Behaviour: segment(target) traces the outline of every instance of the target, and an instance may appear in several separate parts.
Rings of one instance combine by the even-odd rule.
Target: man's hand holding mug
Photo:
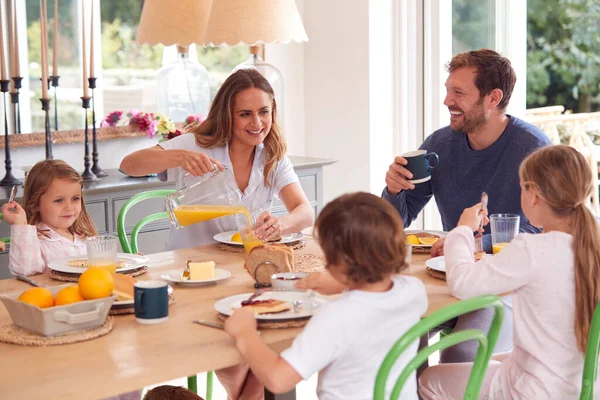
[[[431,179],[431,171],[439,165],[439,158],[437,154],[433,152],[428,154],[426,150],[416,150],[404,154],[395,158],[394,163],[391,164],[386,175],[386,181],[387,189],[390,194],[398,194],[400,191],[409,189],[413,190],[416,184],[427,182]],[[431,163],[432,159],[436,159],[433,165]]]

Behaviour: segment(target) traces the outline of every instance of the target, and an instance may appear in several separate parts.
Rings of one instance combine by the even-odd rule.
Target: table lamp
[[[195,61],[190,60],[188,49],[191,44],[204,44],[204,34],[211,8],[212,0],[179,0],[175,1],[161,0],[145,0],[137,34],[137,42],[141,44],[146,43],[150,44],[177,45],[177,60],[161,68],[158,73],[157,104],[157,112],[168,116],[174,121],[179,122],[191,115],[201,114],[207,116],[210,104],[210,89],[208,73],[205,67]]]
[[[262,45],[269,43],[288,43],[292,41],[300,43],[308,40],[301,18],[294,0],[214,0],[212,6],[204,37],[204,44],[215,46],[224,45],[236,45],[242,43],[250,45],[250,55],[248,60],[235,67],[233,71],[243,68],[253,68],[259,71],[270,83],[274,90],[278,105],[278,116],[283,121],[283,79],[279,70],[262,59],[259,53]]]

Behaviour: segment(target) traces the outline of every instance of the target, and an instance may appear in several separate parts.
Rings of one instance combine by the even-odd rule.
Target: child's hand
[[[321,294],[327,295],[338,294],[342,292],[347,288],[336,280],[328,271],[321,271],[319,272],[311,273],[310,275],[296,282],[295,287],[299,289],[308,290],[313,290]]]
[[[27,225],[27,219],[25,210],[16,202],[12,200],[12,202],[4,204],[1,209],[3,219],[7,221],[11,225]]]
[[[479,230],[482,218],[484,223],[483,226],[487,225],[489,221],[487,217],[487,211],[482,210],[481,202],[477,204],[464,210],[458,222],[457,226],[467,226],[473,231]]]
[[[227,319],[224,327],[226,332],[235,339],[237,339],[245,335],[250,334],[256,333],[257,329],[257,323],[255,318],[254,313],[246,308],[242,308],[234,310],[232,316]]]

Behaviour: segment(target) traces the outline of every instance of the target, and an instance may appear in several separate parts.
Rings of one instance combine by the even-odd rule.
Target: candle
[[[55,0],[54,5],[54,15],[53,48],[53,75],[51,76],[58,77],[58,69],[57,65],[58,57],[57,47],[58,41],[58,0]]]
[[[42,95],[42,99],[49,99],[48,92],[47,60],[47,50],[46,33],[47,35],[46,24],[47,21],[46,16],[46,0],[40,0],[40,18],[41,22],[40,26],[41,46],[41,73]]]
[[[4,47],[4,42],[3,29],[0,29],[0,79],[3,80],[7,80],[7,75],[5,62]],[[0,9],[0,21],[3,21],[2,8],[1,6]]]
[[[17,4],[15,0],[12,7],[13,13],[13,25],[12,23],[13,31],[13,46],[14,52],[13,56],[14,62],[13,77],[21,77],[20,71],[19,48],[18,40],[17,17]]]
[[[93,78],[95,77],[94,58],[94,4],[93,0],[92,0],[91,5],[91,15],[90,36],[90,72],[89,77]]]
[[[86,51],[85,28],[85,4],[84,0],[82,0],[82,6],[81,10],[82,16],[82,48],[81,52],[82,58],[82,66],[83,70],[82,74],[83,78],[83,98],[89,98],[88,89],[89,86],[88,77],[86,59]]]

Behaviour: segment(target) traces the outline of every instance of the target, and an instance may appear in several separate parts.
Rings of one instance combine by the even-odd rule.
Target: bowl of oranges
[[[77,284],[67,284],[51,287],[33,287],[22,292],[0,295],[2,301],[10,314],[13,324],[20,327],[44,336],[52,336],[85,329],[92,329],[103,325],[110,309],[117,296],[114,292],[114,283],[112,274],[103,268],[89,268],[80,276]]]

